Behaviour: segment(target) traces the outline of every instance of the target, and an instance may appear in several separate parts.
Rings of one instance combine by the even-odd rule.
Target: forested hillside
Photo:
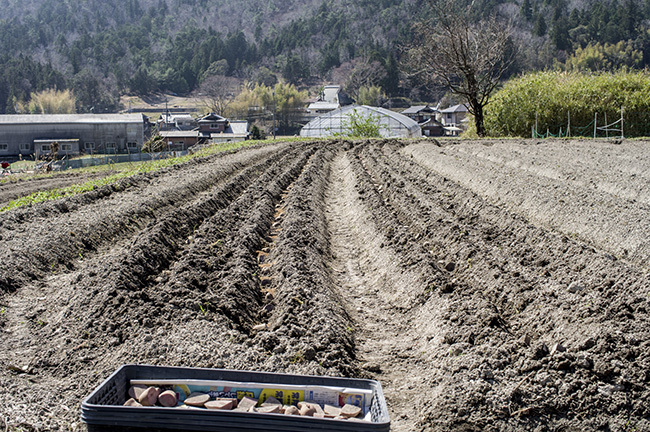
[[[433,95],[399,73],[399,61],[403,47],[412,41],[412,23],[426,17],[426,0],[219,0],[0,0],[0,113],[14,112],[18,102],[28,100],[31,93],[49,88],[72,89],[76,97],[78,110],[100,112],[117,110],[119,95],[127,93],[145,94],[160,91],[187,94],[198,89],[202,81],[212,75],[226,75],[253,82],[271,83],[280,78],[303,87],[329,81],[343,83],[359,69],[373,70],[373,84],[381,86],[387,95],[424,99]],[[650,0],[587,0],[575,2],[564,0],[519,0],[512,2],[490,0],[479,3],[476,17],[495,12],[513,21],[521,48],[519,60],[513,72],[548,68],[593,69],[642,68],[650,63],[650,39],[647,22],[650,15]]]

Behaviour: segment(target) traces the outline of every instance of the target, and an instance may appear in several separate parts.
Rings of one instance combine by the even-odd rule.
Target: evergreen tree
[[[533,31],[533,35],[541,37],[547,34],[547,25],[543,15],[539,14],[536,19],[534,24]]]
[[[639,20],[639,14],[640,12],[637,4],[635,0],[626,0],[624,6],[621,10],[621,15],[618,21],[619,21],[625,38],[631,38],[635,36],[637,24]]]
[[[393,96],[397,95],[399,90],[399,80],[400,78],[399,65],[392,51],[388,56],[385,67],[386,71],[386,77],[380,82],[383,89],[388,95]]]
[[[555,23],[552,30],[551,35],[552,40],[558,50],[568,50],[571,46],[568,25],[567,21],[564,17],[560,17]]]
[[[520,8],[520,12],[523,17],[528,21],[531,21],[533,16],[532,6],[531,5],[530,0],[523,0],[523,1]]]
[[[257,125],[253,125],[251,129],[251,131],[250,138],[254,140],[262,140],[266,138],[263,132]]]
[[[292,53],[287,59],[282,74],[284,78],[288,81],[292,83],[296,83],[302,79],[309,77],[309,68],[303,61],[300,57]]]
[[[319,69],[321,73],[326,73],[331,69],[340,65],[341,61],[340,62],[339,50],[337,44],[331,43],[321,49],[321,60],[319,65]]]
[[[134,92],[140,94],[147,94],[154,90],[154,84],[153,80],[145,66],[140,66],[133,77],[130,81],[129,88]]]

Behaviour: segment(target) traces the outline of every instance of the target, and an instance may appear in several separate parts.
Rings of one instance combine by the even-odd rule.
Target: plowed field
[[[107,169],[106,171],[95,173],[85,173],[83,174],[71,172],[57,173],[56,175],[39,177],[30,177],[25,174],[19,174],[14,176],[15,180],[4,183],[0,183],[0,208],[4,207],[8,202],[35,192],[51,190],[52,189],[65,187],[70,185],[79,184],[89,180],[108,176],[115,173]]]
[[[195,160],[153,173],[144,174],[70,198],[0,213],[0,420],[0,431],[85,430],[80,418],[80,401],[121,364],[131,363],[241,369],[372,378],[382,382],[394,431],[650,430],[650,142],[511,141],[384,141],[273,143]]]

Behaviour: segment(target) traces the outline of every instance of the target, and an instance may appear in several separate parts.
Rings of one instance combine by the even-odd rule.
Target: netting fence
[[[650,136],[650,112],[643,111],[637,112],[626,112],[622,107],[619,112],[612,116],[612,112],[608,113],[601,113],[595,112],[591,121],[585,124],[583,112],[581,116],[581,124],[572,123],[572,117],[570,112],[567,112],[566,119],[564,123],[540,121],[536,112],[535,122],[531,127],[531,136],[534,138],[583,137],[604,138],[616,138]]]

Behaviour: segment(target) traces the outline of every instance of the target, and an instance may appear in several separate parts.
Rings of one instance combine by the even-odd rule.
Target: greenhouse
[[[418,123],[402,114],[378,107],[349,105],[322,115],[314,119],[302,128],[300,135],[304,137],[322,137],[342,135],[354,135],[354,123],[366,124],[371,123],[378,126],[379,135],[383,137],[400,137],[404,138],[421,136],[421,130]]]

